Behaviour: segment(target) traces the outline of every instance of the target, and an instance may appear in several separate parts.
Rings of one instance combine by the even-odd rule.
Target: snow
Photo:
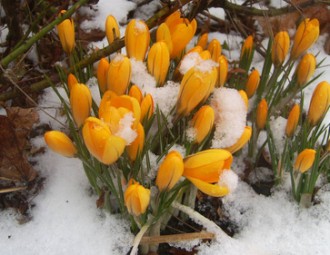
[[[212,140],[212,148],[224,148],[232,146],[239,139],[243,132],[246,125],[246,120],[247,110],[244,101],[238,91],[234,89],[226,88],[218,88],[214,90],[213,95],[211,99],[211,106],[214,110],[215,114],[215,129],[214,136]]]
[[[129,223],[122,219],[117,215],[111,215],[97,208],[95,202],[97,198],[91,191],[80,161],[76,159],[67,159],[46,149],[45,153],[34,158],[38,163],[35,167],[41,176],[46,178],[42,191],[30,201],[35,206],[29,210],[32,218],[28,223],[19,224],[20,216],[12,210],[0,211],[0,249],[5,255],[78,254],[110,254],[114,255],[127,254],[134,237],[129,230]],[[292,199],[288,179],[285,175],[283,183],[272,191],[272,195],[268,196],[258,195],[249,185],[238,179],[236,190],[223,199],[224,211],[239,228],[239,233],[232,238],[225,236],[215,225],[205,223],[206,229],[216,234],[216,239],[209,243],[202,243],[197,247],[199,255],[256,255],[291,255],[330,254],[330,185],[325,186],[317,192],[317,203],[308,209],[299,207]],[[169,115],[176,102],[179,83],[168,82],[161,88],[156,89],[155,80],[148,73],[143,63],[132,60],[132,81],[138,85],[144,93],[151,93],[154,100],[165,115]],[[83,23],[83,28],[87,30],[94,28],[104,29],[104,24],[107,15],[112,14],[121,22],[126,22],[128,12],[137,6],[130,1],[99,0],[97,12],[84,7],[82,11],[89,15],[92,19]],[[222,145],[230,146],[239,137],[245,126],[246,111],[244,103],[236,92],[228,89],[219,89],[215,92],[214,97],[226,90],[232,94],[223,96],[221,104],[235,112],[239,110],[239,116],[231,116],[222,132],[235,125],[237,129],[235,136],[225,141],[221,141]],[[53,129],[63,130],[65,118],[61,112],[61,104],[52,89],[47,89],[39,102],[41,122],[50,124]],[[330,81],[330,73],[326,72],[330,65],[330,59],[322,49],[327,36],[321,36],[316,44],[309,52],[315,53],[319,52],[318,63],[322,58],[327,57],[321,67],[316,70],[315,76],[321,72],[325,73],[305,90],[304,110],[308,108],[312,92],[319,82],[325,80]],[[230,60],[239,58],[239,40],[237,36],[210,32],[209,39],[217,38],[222,44],[225,40],[231,48],[223,51]],[[283,132],[284,119],[272,120],[271,127],[274,133]],[[235,157],[232,168],[236,173],[243,173],[243,158]],[[91,79],[88,84],[98,105],[99,100],[96,79]],[[157,169],[157,155],[148,153],[153,170],[149,177],[154,179]],[[234,189],[235,175],[221,177],[223,182]],[[42,136],[33,140],[34,147],[45,146]],[[68,100],[63,89],[58,89],[67,102]],[[329,111],[323,123],[329,123],[330,115]],[[192,249],[191,242],[182,245]],[[183,148],[173,147],[173,149],[179,150],[184,154]],[[260,71],[261,63],[254,63]],[[271,1],[274,5],[278,6],[278,1]],[[225,102],[226,97],[233,102]],[[281,6],[285,5],[285,1],[281,1]],[[6,30],[2,30],[2,39]],[[219,18],[223,15],[219,12]]]

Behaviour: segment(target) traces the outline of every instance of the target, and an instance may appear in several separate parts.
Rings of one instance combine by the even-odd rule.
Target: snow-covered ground
[[[130,232],[128,223],[118,216],[110,215],[96,208],[95,202],[97,198],[92,194],[88,183],[79,160],[67,159],[48,150],[37,158],[38,164],[36,168],[42,176],[46,177],[44,188],[33,200],[35,207],[31,210],[32,220],[20,225],[17,220],[18,216],[11,210],[1,211],[0,216],[0,248],[1,254],[9,255],[74,254],[96,254],[101,255],[105,254],[118,255],[127,253],[134,237]],[[330,185],[318,191],[317,199],[319,203],[307,209],[299,207],[293,200],[289,191],[290,184],[285,182],[273,191],[272,195],[268,197],[256,194],[250,186],[243,182],[239,182],[236,191],[223,199],[224,206],[228,215],[239,227],[239,233],[232,238],[223,238],[218,232],[217,238],[209,244],[201,244],[198,248],[198,254],[228,255],[249,254],[291,255],[330,254]],[[90,14],[93,20],[84,24],[84,28],[89,29],[95,27],[103,29],[106,16],[112,14],[120,21],[125,21],[127,12],[134,8],[134,3],[124,0],[100,0],[98,4],[98,12]],[[51,115],[61,120],[56,114],[56,107],[61,106],[53,92],[49,88],[40,103],[41,107],[47,108],[52,107],[48,111]],[[326,71],[330,64],[329,56],[315,75],[319,72],[326,72],[316,81],[306,90],[305,105],[306,110],[312,92],[315,86],[322,80],[330,81],[330,73]],[[317,59],[320,60],[327,56],[323,51],[323,44],[326,37],[321,37],[309,52],[316,53],[321,51]],[[41,122],[50,123],[52,127],[57,130],[60,126],[56,122],[41,112]],[[33,139],[33,144],[37,146],[44,146],[43,137]],[[212,34],[222,42],[230,37],[220,34]],[[239,162],[234,162],[233,171],[241,171]],[[95,79],[90,85],[96,90]],[[329,112],[324,122],[329,122],[330,118]],[[99,45],[107,45],[105,39]],[[236,58],[239,52],[231,52]],[[92,12],[85,8],[84,12]]]

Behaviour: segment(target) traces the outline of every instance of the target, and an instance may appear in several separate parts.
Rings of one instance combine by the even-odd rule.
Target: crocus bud
[[[324,81],[320,83],[319,83],[315,89],[313,93],[311,101],[309,107],[307,118],[309,123],[313,126],[315,126],[323,117],[326,113],[329,107],[330,103],[330,85],[328,82]]]
[[[98,65],[97,72],[97,77],[99,88],[99,89],[103,94],[107,89],[107,76],[109,65],[110,65],[107,59],[105,58],[101,58]]]
[[[135,140],[129,145],[126,148],[128,156],[131,161],[135,161],[137,157],[143,150],[145,139],[145,134],[144,129],[141,123],[139,123],[136,129],[137,136]]]
[[[106,36],[109,44],[110,44],[115,40],[119,38],[120,38],[120,32],[119,27],[117,21],[115,17],[111,15],[109,15],[106,20],[105,25]]]
[[[122,154],[125,148],[126,144],[125,140],[118,136],[113,135],[110,130],[107,124],[99,119],[92,117],[88,117],[85,122],[82,131],[84,141],[87,148],[90,153],[98,160],[104,164],[109,165],[117,161]]]
[[[227,59],[224,55],[220,55],[218,59],[218,63],[219,65],[218,69],[219,73],[218,78],[217,87],[223,87],[226,82],[228,74],[228,63]]]
[[[124,200],[125,206],[126,206],[129,213],[133,215],[138,216],[144,213],[147,209],[150,202],[150,190],[145,188],[137,182],[133,181],[132,181],[127,188],[124,194]]]
[[[272,62],[273,62],[275,66],[277,66],[281,65],[284,61],[286,57],[289,50],[290,44],[290,39],[288,33],[285,31],[281,31],[277,33],[274,39],[274,42],[272,46],[272,53],[271,58],[272,56]]]
[[[241,136],[232,146],[225,148],[226,151],[227,149],[230,153],[234,153],[242,148],[250,139],[252,135],[252,128],[250,126],[246,126]]]
[[[78,83],[78,81],[74,74],[70,73],[69,74],[67,78],[67,84],[69,89],[69,93],[72,89],[72,87]]]
[[[62,132],[53,130],[54,131],[49,131],[45,133],[44,138],[47,145],[50,149],[57,153],[66,157],[74,157],[74,156],[77,152],[77,150],[70,138],[67,135]]]
[[[166,23],[162,23],[158,28],[156,34],[156,41],[158,42],[162,41],[165,42],[168,48],[170,54],[171,54],[173,46],[172,47],[172,43],[170,31]]]
[[[136,85],[132,85],[129,90],[129,91],[128,95],[135,98],[139,103],[140,105],[143,98],[142,92],[141,92],[140,88]]]
[[[254,51],[254,47],[253,36],[251,35],[247,37],[244,42],[241,50],[240,59],[241,62],[244,61],[248,63],[250,63],[252,60]]]
[[[222,48],[220,42],[216,39],[212,39],[208,46],[208,51],[210,52],[212,60],[216,62],[219,58],[221,54]]]
[[[203,33],[199,38],[197,43],[196,46],[199,46],[203,49],[205,49],[208,42],[208,33]]]
[[[181,82],[179,94],[177,102],[177,114],[186,116],[189,115],[192,110],[200,103],[206,100],[210,94],[213,90],[217,79],[217,69],[214,67],[209,70],[204,71],[198,68],[192,68],[187,72],[185,74]]]
[[[166,19],[165,23],[168,27],[170,31],[172,44],[173,47],[170,55],[172,59],[180,56],[180,55],[186,46],[190,41],[193,37],[196,31],[197,27],[197,23],[195,19],[191,21],[185,18],[181,18],[181,11],[177,11],[173,13]]]
[[[184,159],[184,171],[183,175],[195,185],[199,189],[203,192],[211,196],[219,197],[228,194],[229,190],[227,187],[211,184],[213,183],[217,183],[222,172],[230,168],[233,159],[231,153],[225,150],[219,149],[208,149],[189,156]]]
[[[140,121],[143,121],[146,117],[148,121],[154,113],[154,104],[153,99],[151,95],[152,94],[147,94],[143,99],[141,102],[141,114]]]
[[[164,84],[168,71],[170,64],[170,54],[167,46],[166,43],[161,41],[162,42],[157,42],[152,45],[149,52],[147,61],[147,65],[149,73],[153,75],[156,80],[157,86],[161,86]]]
[[[128,24],[126,28],[125,35],[125,44],[127,53],[130,58],[135,58],[136,60],[143,61],[145,58],[146,53],[149,46],[150,38],[150,34],[149,29],[145,22],[140,20],[132,19]]]
[[[194,128],[196,133],[195,142],[198,144],[202,142],[205,138],[211,131],[213,127],[214,123],[215,116],[213,108],[207,105],[205,105],[200,108],[196,113],[193,118],[191,122],[193,127]]]
[[[64,51],[68,54],[70,54],[74,48],[75,46],[75,35],[74,24],[73,19],[66,19],[61,22],[61,23],[57,25],[58,36],[59,36],[62,47]],[[67,11],[63,10],[60,12],[60,16],[66,12]]]
[[[176,151],[172,151],[167,154],[165,158],[160,165],[158,171],[156,180],[156,184],[158,187],[160,191],[172,189],[182,176],[184,169],[183,159],[180,153]]]
[[[78,127],[80,127],[84,122],[87,117],[89,117],[92,105],[92,98],[91,93],[89,89],[86,85],[78,83],[72,87],[70,94],[70,102],[73,118]]]
[[[118,55],[110,62],[107,74],[107,89],[112,91],[116,93],[118,95],[123,95],[126,91],[130,83],[131,75],[131,63],[129,58],[120,54],[116,54]]]
[[[268,112],[268,105],[266,100],[264,99],[262,99],[258,105],[257,108],[256,122],[257,128],[260,130],[265,128]]]
[[[287,137],[292,137],[293,134],[298,124],[300,116],[300,106],[297,104],[295,104],[291,110],[289,114],[286,126],[286,128],[285,132]]]
[[[294,166],[294,170],[304,173],[305,172],[311,168],[313,164],[315,159],[316,151],[313,149],[304,149],[303,151],[299,153],[295,161]]]
[[[242,98],[246,106],[246,109],[248,109],[248,97],[245,91],[244,90],[240,90],[238,91]]]
[[[316,66],[316,60],[313,54],[306,54],[300,61],[296,71],[297,73],[297,82],[299,86],[301,86],[307,83],[310,79],[313,74],[314,74]]]
[[[308,18],[303,21],[299,25],[295,35],[294,40],[293,46],[291,52],[291,56],[292,60],[297,58],[309,48],[313,45],[318,38],[319,34],[319,22],[316,18],[311,20]]]
[[[245,85],[245,90],[248,97],[249,98],[251,98],[255,93],[259,85],[260,81],[260,75],[257,69],[254,69],[250,74],[247,81]]]

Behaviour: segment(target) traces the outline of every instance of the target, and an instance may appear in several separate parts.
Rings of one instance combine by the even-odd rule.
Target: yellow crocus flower
[[[206,136],[210,133],[213,127],[214,123],[215,116],[213,108],[207,105],[205,105],[200,108],[196,113],[192,119],[192,125],[196,132],[195,142],[199,144],[200,143],[204,140]]]
[[[303,151],[299,153],[295,161],[294,166],[294,170],[304,173],[305,172],[311,168],[313,164],[315,159],[316,151],[313,149],[304,149]]]
[[[158,187],[160,191],[172,189],[182,176],[184,169],[183,159],[180,153],[176,151],[172,151],[167,154],[165,158],[160,165],[158,171],[156,180],[156,184]]]
[[[260,130],[265,128],[268,112],[268,105],[266,100],[264,99],[262,99],[259,103],[257,107],[256,122],[257,128]]]
[[[144,61],[149,45],[150,41],[150,34],[149,29],[145,22],[141,20],[133,19],[128,24],[126,28],[125,35],[125,43],[127,54],[130,58],[135,58],[135,59],[140,61]]]
[[[211,70],[204,71],[195,67],[192,68],[184,75],[180,85],[180,89],[177,102],[177,114],[186,116],[189,115],[192,110],[199,104],[207,99],[214,88],[217,80],[217,70],[214,66]]]
[[[169,29],[170,30],[172,45],[171,59],[178,57],[179,57],[183,50],[193,37],[196,31],[197,27],[197,23],[195,19],[191,21],[185,18],[181,18],[181,14],[180,11],[175,11],[177,12],[172,13],[166,20],[165,22]]]
[[[124,151],[126,144],[125,140],[118,136],[113,135],[110,130],[107,124],[99,119],[94,117],[88,117],[85,122],[82,131],[84,141],[87,148],[90,153],[98,160],[104,164],[109,165],[117,161]]]
[[[303,21],[299,25],[294,38],[294,42],[291,51],[291,57],[292,59],[296,59],[315,43],[319,36],[319,21],[316,19],[310,19],[308,18]]]
[[[144,213],[147,209],[149,205],[150,201],[150,190],[145,188],[137,182],[135,181],[131,181],[124,194],[124,200],[125,206],[126,206],[129,213],[135,216],[139,216]]]
[[[248,97],[249,98],[251,98],[255,93],[259,85],[260,81],[260,75],[257,69],[254,69],[250,74],[247,81],[245,85],[245,90]]]
[[[89,89],[86,85],[79,83],[78,83],[72,87],[70,94],[70,102],[73,118],[78,127],[80,127],[84,122],[86,118],[90,116],[90,113],[92,105],[92,98],[91,93]]]
[[[311,101],[309,107],[307,118],[309,123],[313,126],[315,126],[323,117],[326,113],[329,108],[330,104],[330,85],[328,82],[324,81],[318,84],[313,93]]]
[[[170,54],[167,46],[165,42],[162,41],[154,43],[150,49],[147,60],[147,67],[150,74],[153,75],[156,80],[157,86],[162,86],[164,83],[169,69],[170,63]]]
[[[77,150],[75,146],[71,140],[67,135],[62,132],[54,130],[52,131],[45,132],[44,139],[48,147],[55,152],[66,157],[74,157],[77,152]]]
[[[228,72],[228,63],[227,59],[224,55],[220,55],[217,61],[218,61],[219,66],[218,69],[219,73],[218,76],[217,87],[223,87],[227,80]]]
[[[286,128],[285,132],[287,137],[292,137],[293,134],[298,124],[300,116],[300,106],[297,104],[295,104],[291,110],[289,114],[286,126]]]
[[[154,112],[154,105],[153,98],[151,94],[147,94],[143,99],[140,106],[141,108],[141,112],[140,121],[143,121],[146,117],[149,120],[153,114]]]
[[[110,64],[106,58],[101,58],[98,65],[97,72],[97,77],[99,88],[102,94],[107,90],[107,75],[109,67]]]
[[[314,73],[316,68],[316,59],[313,54],[305,54],[299,63],[296,72],[297,78],[297,82],[299,86],[301,86],[305,84],[309,81],[311,77]]]
[[[58,35],[60,39],[61,44],[64,51],[68,54],[70,54],[74,48],[75,46],[75,32],[73,19],[66,19],[57,25],[57,27]],[[67,11],[63,10],[60,12],[60,16],[66,12]]]
[[[110,63],[108,68],[107,75],[107,89],[112,91],[116,93],[118,95],[123,95],[126,91],[130,83],[131,75],[131,64],[130,59],[125,56],[118,54]]]
[[[106,36],[109,44],[110,44],[117,39],[120,38],[120,32],[118,23],[115,17],[111,15],[109,15],[106,20],[105,25]]]
[[[280,31],[275,35],[274,42],[272,46],[272,53],[271,58],[272,56],[272,62],[273,62],[275,66],[277,66],[281,65],[284,61],[288,53],[290,45],[290,38],[287,32],[285,31]]]

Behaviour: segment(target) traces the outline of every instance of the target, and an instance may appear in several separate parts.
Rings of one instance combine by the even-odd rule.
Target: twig
[[[153,236],[145,236],[141,238],[140,244],[154,244],[167,243],[171,243],[185,241],[199,239],[212,239],[216,236],[214,234],[209,232],[203,231],[199,232],[190,233],[176,234],[169,235]]]
[[[212,1],[211,5],[209,6],[216,7],[220,7],[230,12],[233,12],[242,15],[247,16],[245,15],[252,16],[265,16],[272,17],[277,16],[296,11],[300,8],[305,8],[316,4],[321,3],[328,5],[330,5],[330,1],[309,0],[299,4],[292,6],[288,6],[276,9],[272,9],[264,10],[251,7],[242,6],[228,1],[229,0],[224,0],[220,1]]]
[[[5,68],[14,60],[19,56],[28,50],[35,43],[46,34],[51,30],[58,24],[63,21],[63,20],[68,18],[82,5],[88,1],[86,0],[80,0],[75,4],[65,13],[46,26],[42,29],[35,35],[29,39],[22,45],[18,48],[13,51],[1,60],[0,64]]]
[[[19,191],[24,190],[28,187],[24,186],[20,186],[22,187],[16,187],[10,188],[0,189],[0,194],[5,193],[9,193]]]
[[[87,57],[76,64],[75,66],[71,67],[70,72],[71,72],[80,68],[84,68],[93,63],[99,60],[103,57],[107,56],[117,51],[125,46],[124,37],[114,42],[110,45],[100,50],[94,52]],[[152,17],[146,21],[146,23],[150,29],[154,27],[161,22],[168,16],[179,8],[177,5],[170,8],[170,7],[166,6],[160,10]],[[34,93],[50,86],[49,79],[45,79],[41,81],[30,86],[30,90]],[[18,91],[9,91],[0,95],[0,101],[6,101],[13,98],[18,95]],[[194,0],[182,0],[181,3],[186,4]],[[55,76],[54,81],[58,80]],[[67,15],[69,11],[64,14]],[[2,64],[3,59],[0,63]],[[65,16],[63,15],[62,19]]]

